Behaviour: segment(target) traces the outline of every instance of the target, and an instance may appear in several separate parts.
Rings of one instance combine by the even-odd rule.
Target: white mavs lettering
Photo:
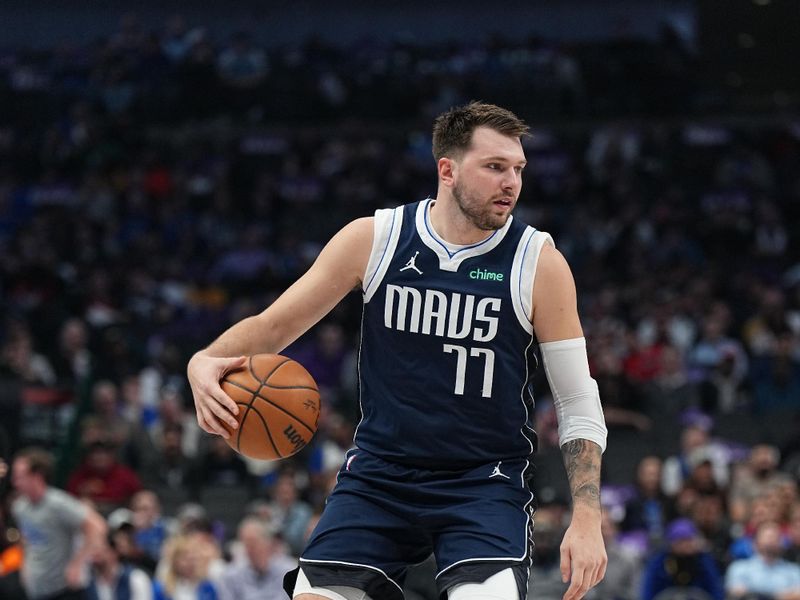
[[[474,341],[488,342],[494,339],[498,330],[501,299],[489,297],[479,299],[470,294],[453,293],[447,294],[440,291],[430,289],[422,291],[412,287],[387,284],[384,310],[385,326],[390,329],[454,339],[464,339],[471,336]]]

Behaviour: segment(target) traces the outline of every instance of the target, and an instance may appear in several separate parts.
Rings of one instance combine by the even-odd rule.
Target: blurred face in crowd
[[[297,498],[297,490],[292,475],[283,475],[277,480],[274,495],[276,501],[280,504],[287,507],[291,506]]]
[[[661,467],[661,461],[658,457],[650,456],[642,459],[637,470],[637,477],[639,486],[642,490],[652,494],[656,493],[660,490]]]
[[[477,127],[473,133],[470,147],[457,159],[449,159],[452,166],[453,182],[452,195],[461,213],[478,229],[489,231],[501,228],[505,225],[518,199],[522,185],[522,171],[526,162],[521,143],[518,138],[506,136],[488,127]]]
[[[758,477],[763,477],[769,474],[777,465],[777,450],[771,446],[762,444],[754,447],[751,453],[750,463],[753,471]]]
[[[700,529],[707,531],[715,529],[720,522],[723,516],[723,508],[722,501],[719,496],[709,495],[702,495],[697,498],[692,510],[692,515],[693,519]]]
[[[701,543],[697,537],[688,537],[680,539],[674,541],[670,544],[671,552],[676,555],[681,556],[687,556],[695,554],[700,551]]]
[[[708,435],[704,429],[694,426],[689,426],[682,432],[681,444],[683,451],[687,454],[697,448],[704,446],[708,441]]]
[[[83,348],[86,344],[86,338],[87,336],[85,327],[81,321],[76,319],[71,319],[66,322],[63,327],[61,333],[61,344],[64,349],[69,352],[74,352]]]
[[[152,526],[159,516],[160,510],[158,500],[155,494],[149,491],[141,491],[134,495],[130,505],[133,512],[133,518],[135,526],[140,529]]]
[[[45,483],[41,475],[31,472],[29,462],[24,458],[18,458],[13,462],[12,475],[12,483],[14,487],[19,493],[28,498],[35,499],[39,497],[45,487]]]
[[[101,381],[96,384],[93,391],[93,401],[96,414],[105,415],[115,415],[117,407],[117,388],[115,384],[109,381]]]
[[[247,521],[241,525],[239,532],[239,538],[244,548],[248,559],[254,568],[260,571],[265,571],[274,552],[276,543],[267,529],[267,525],[253,521]]]
[[[102,542],[93,548],[90,557],[91,565],[101,571],[105,570],[116,565],[117,561],[115,552],[111,546],[106,540],[102,540]]]
[[[105,444],[97,444],[91,448],[87,457],[87,463],[92,470],[99,473],[105,473],[111,470],[116,461],[114,450],[112,446]]]
[[[774,522],[769,522],[760,526],[756,535],[755,544],[757,552],[767,560],[773,560],[779,558],[782,553],[782,545],[780,529]]]

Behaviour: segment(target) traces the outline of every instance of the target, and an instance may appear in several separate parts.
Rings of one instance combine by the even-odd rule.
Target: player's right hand
[[[224,426],[223,422],[233,429],[239,427],[234,415],[238,414],[238,407],[234,402],[221,388],[220,381],[228,372],[244,366],[248,357],[224,358],[210,357],[198,351],[190,360],[187,367],[187,375],[192,390],[199,426],[206,432],[219,435],[227,439],[230,435]]]

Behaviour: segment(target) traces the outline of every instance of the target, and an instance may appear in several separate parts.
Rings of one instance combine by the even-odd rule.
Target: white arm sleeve
[[[604,453],[606,447],[607,431],[596,382],[590,376],[585,338],[581,337],[572,339],[541,343],[540,348],[546,374],[554,400],[558,423],[560,446],[575,439],[584,439],[596,442]]]

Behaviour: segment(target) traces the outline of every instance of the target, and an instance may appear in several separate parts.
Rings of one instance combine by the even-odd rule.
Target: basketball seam
[[[266,375],[263,380],[257,377],[252,365],[253,356],[251,355],[249,359],[249,367],[252,377],[261,384],[259,389],[254,393],[259,397],[271,405],[285,413],[286,415],[290,416],[307,429],[313,436],[316,430],[308,425],[296,415],[287,411],[277,404],[265,397],[260,395],[260,392],[263,387],[270,387],[274,389],[308,389],[314,391],[319,395],[319,390],[317,389],[304,386],[291,386],[283,387],[270,385],[268,382],[269,378],[280,368],[293,360],[289,358],[285,358],[285,360],[274,367],[272,371]]]
[[[283,412],[287,415],[291,417],[310,431],[313,435],[316,431],[308,425],[296,415],[286,410],[278,404],[259,394],[256,395],[270,405]]]
[[[261,399],[273,407],[279,410],[292,418],[309,430],[312,434],[316,431],[296,415],[286,410],[278,404],[265,397],[260,395],[258,392],[254,392],[246,387],[240,384],[234,382],[228,381],[228,385],[244,390],[253,394],[253,398],[248,406],[248,410],[250,409],[250,405],[254,401],[256,397]],[[312,388],[300,388],[303,389],[312,389],[312,391],[317,391]],[[260,392],[263,386],[260,386],[258,391]]]
[[[257,409],[252,409],[253,411],[259,418],[261,420],[270,442],[278,458],[283,458],[284,456],[278,449],[270,432],[269,427],[266,421]],[[236,403],[239,404],[245,404],[243,403]],[[237,441],[237,447],[238,445],[238,439]]]
[[[254,355],[251,355],[249,359],[249,364],[248,366],[251,374],[255,380],[259,382],[262,386],[267,384],[268,379],[282,366],[291,361],[292,359],[287,358],[282,362],[277,365],[262,379],[257,376],[253,368],[252,363]]]
[[[308,386],[278,386],[267,383],[265,383],[260,387],[264,388],[268,388],[282,390],[304,389],[318,392],[320,391],[316,388]]]
[[[242,415],[241,424],[237,433],[236,446],[237,444],[237,451],[241,451],[240,444],[241,437],[244,427],[244,423],[246,422],[246,418],[250,411],[253,410],[252,406],[256,399],[261,397],[258,393],[262,387],[260,385],[256,393],[242,386],[235,386],[251,393],[251,397],[249,401],[246,405],[245,413]],[[236,385],[229,381],[228,384]]]
[[[252,378],[259,382],[259,388],[254,392],[241,386],[236,386],[244,389],[252,394],[251,398],[241,419],[241,424],[237,434],[236,443],[237,451],[241,451],[240,443],[243,430],[243,426],[246,421],[246,417],[252,409],[252,405],[257,397],[261,397],[259,393],[267,379],[285,362],[278,365],[271,371],[263,381],[257,377],[253,368],[253,356],[251,355],[248,360],[248,369]],[[265,428],[278,456],[282,458],[283,456],[277,449],[273,441],[268,427],[264,421]],[[254,411],[259,415],[258,411]]]

